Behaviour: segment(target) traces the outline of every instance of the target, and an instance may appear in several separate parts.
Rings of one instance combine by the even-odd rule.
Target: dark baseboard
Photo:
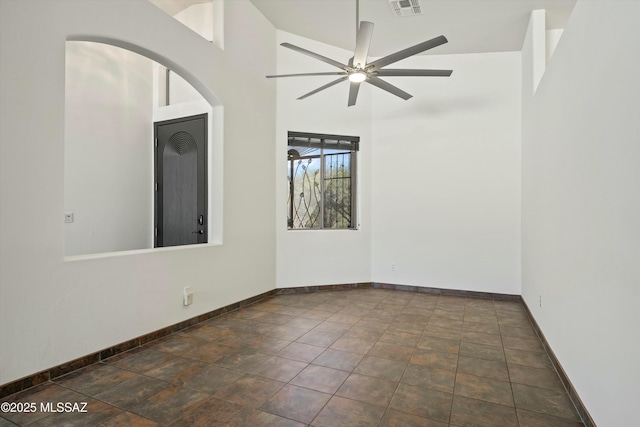
[[[102,350],[48,369],[0,386],[0,398],[19,392],[54,379],[74,371],[96,363],[123,352],[137,347],[179,331],[199,323],[275,295],[277,290],[272,290],[203,314],[161,329],[124,342]]]
[[[575,407],[575,408],[585,427],[597,427],[579,396],[573,385],[567,375],[554,353],[532,314],[532,313],[524,300],[521,300],[529,319],[543,346],[553,365],[571,400]]]
[[[276,294],[280,295],[287,294],[304,293],[308,293],[326,291],[340,290],[357,289],[367,289],[371,288],[371,282],[363,282],[361,283],[335,284],[329,285],[317,285],[296,287],[278,288],[276,290]]]
[[[372,285],[373,288],[401,290],[421,293],[425,293],[449,296],[459,296],[473,298],[491,299],[503,301],[521,301],[521,295],[510,294],[492,293],[487,292],[438,288],[419,286],[399,285],[373,282]]]
[[[357,283],[328,285],[321,285],[297,287],[280,288],[276,289],[276,294],[288,294],[325,291],[353,289],[386,289],[411,292],[425,293],[448,296],[460,296],[465,297],[491,299],[505,301],[521,301],[521,296],[509,294],[491,293],[474,291],[447,289],[407,285],[403,285],[374,282],[361,282]]]

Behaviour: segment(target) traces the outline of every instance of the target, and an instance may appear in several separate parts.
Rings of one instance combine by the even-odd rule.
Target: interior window
[[[212,242],[209,224],[208,153],[214,143],[208,132],[212,106],[188,83],[173,88],[174,99],[168,107],[157,102],[165,85],[160,83],[157,77],[162,66],[151,59],[118,47],[95,42],[67,41],[66,46],[64,188],[64,255],[71,256],[148,249],[158,246]],[[169,192],[187,184],[194,180],[198,183],[193,202],[197,207],[182,224],[177,218],[178,213],[169,197],[159,198],[159,191]],[[181,135],[185,132],[195,138],[194,149],[185,143],[186,139],[167,134],[164,142],[158,129],[179,124],[190,125],[185,120],[196,115],[201,116],[197,129],[178,129],[174,133]],[[190,160],[198,164],[198,173],[177,183],[161,178],[169,174],[158,175],[158,170],[182,167],[190,168]],[[168,230],[167,220],[182,227],[189,240],[158,244],[158,234]],[[168,201],[160,207],[158,200]]]

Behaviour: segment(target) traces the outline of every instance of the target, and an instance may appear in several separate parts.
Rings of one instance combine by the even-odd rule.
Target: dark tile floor
[[[315,426],[319,427],[408,426],[575,426],[582,425],[520,303],[374,289],[360,289],[277,296],[203,323],[2,400],[6,402],[37,403],[33,413],[0,413],[0,427],[18,425],[41,426],[85,425],[116,426]],[[41,412],[40,402],[87,403],[86,412]]]

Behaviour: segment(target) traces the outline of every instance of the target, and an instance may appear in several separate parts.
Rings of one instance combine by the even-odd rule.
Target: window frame
[[[357,153],[359,149],[360,137],[354,136],[289,131],[287,146],[287,164],[290,178],[288,182],[287,230],[294,231],[305,230],[309,231],[324,230],[356,230],[360,227],[358,221],[357,196],[358,192],[357,183]],[[326,181],[325,177],[326,157],[332,155],[324,153],[324,149],[333,150],[341,150],[348,151],[349,156],[350,202],[350,223],[348,227],[335,228],[325,227],[325,209]],[[293,208],[294,182],[293,161],[299,159],[308,159],[311,158],[320,158],[320,180],[322,184],[319,211],[319,227],[309,228],[293,228]],[[295,159],[291,158],[291,151],[297,148],[310,148],[319,150],[321,154],[302,155]]]

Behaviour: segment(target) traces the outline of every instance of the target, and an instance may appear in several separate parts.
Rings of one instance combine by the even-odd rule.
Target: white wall
[[[202,3],[192,5],[174,15],[174,18],[188,27],[210,42],[214,39],[214,24],[213,26],[214,8],[213,1],[207,1]]]
[[[373,149],[370,129],[371,117],[371,100],[369,87],[362,86],[356,106],[347,107],[349,82],[343,82],[303,100],[297,98],[337,78],[337,76],[321,77],[294,77],[277,79],[276,174],[276,195],[277,199],[275,224],[277,232],[277,286],[282,287],[337,284],[370,281],[371,244],[370,161]],[[358,230],[287,230],[287,131],[315,132],[319,133],[360,136],[361,140],[358,155]],[[269,74],[282,74],[333,71],[339,70],[320,61],[282,47],[278,47],[278,69],[270,70]],[[346,63],[353,53],[284,32],[278,31],[278,43],[288,42],[336,60]]]
[[[169,105],[182,104],[182,103],[195,102],[202,100],[202,96],[186,81],[180,76],[174,72],[169,72]],[[160,81],[166,85],[166,73]],[[166,94],[166,86],[161,89],[163,95]],[[162,100],[162,106],[166,106],[166,98]]]
[[[523,234],[522,295],[597,426],[624,426],[637,424],[637,398],[640,394],[640,310],[640,225],[640,193],[637,186],[640,181],[640,100],[640,57],[638,53],[640,1],[578,1],[534,97],[524,97],[523,110],[528,112],[523,121],[523,206],[522,210]]]
[[[356,107],[346,107],[348,84],[339,84],[299,102],[296,98],[330,81],[336,77],[294,77],[278,79],[278,117],[276,149],[278,204],[276,210],[278,287],[314,285],[368,281],[516,294],[520,291],[520,53],[482,55],[432,56],[407,60],[401,66],[420,68],[454,68],[453,78],[422,78],[388,79],[416,96],[407,102],[367,85],[363,85]],[[288,231],[286,227],[287,174],[286,165],[286,134],[288,130],[362,136],[359,158],[359,231]],[[284,48],[279,48],[277,74],[334,71],[333,67]],[[353,53],[278,31],[278,42],[288,42],[345,63]]]
[[[398,68],[429,68],[454,70],[451,77],[406,77],[387,80],[415,96],[407,101],[373,88],[372,233],[372,279],[377,282],[511,294],[520,294],[520,52],[465,55],[434,55],[406,59]]]
[[[563,29],[553,29],[547,30],[545,32],[546,58],[546,64],[550,62],[556,47],[558,43],[562,36]]]
[[[223,0],[205,0],[187,7],[174,14],[173,10],[180,7],[182,3],[175,1],[149,0],[150,2],[174,17],[178,21],[217,47],[222,48],[224,23],[220,16],[224,14]],[[169,101],[170,105],[188,102],[197,102],[202,100],[202,95],[177,73],[173,70],[169,75]],[[166,106],[167,68],[155,64],[154,69],[154,83],[157,87],[158,102],[154,102],[154,106]]]
[[[96,43],[66,42],[64,185],[64,211],[74,213],[74,222],[64,225],[64,255],[75,255],[149,248],[153,247],[152,90],[152,61],[135,53],[117,47]]]
[[[0,0],[0,195],[1,205],[0,227],[0,385],[19,378],[274,288],[275,280],[274,180],[275,84],[264,79],[264,70],[275,69],[275,29],[248,1],[233,0],[225,5],[225,52],[217,48],[144,0],[28,1]],[[224,108],[224,171],[219,171],[224,181],[224,244],[161,249],[65,261],[63,255],[64,170],[65,40],[104,40],[145,54],[180,73],[216,108]],[[194,305],[182,307],[182,290],[188,284],[194,290]],[[236,188],[252,188],[249,198]]]
[[[168,2],[160,0],[148,0],[171,15],[177,20],[185,25],[219,48],[224,49],[224,0],[200,0],[194,4],[185,8],[174,14],[175,10],[186,3],[181,3],[180,1]]]

